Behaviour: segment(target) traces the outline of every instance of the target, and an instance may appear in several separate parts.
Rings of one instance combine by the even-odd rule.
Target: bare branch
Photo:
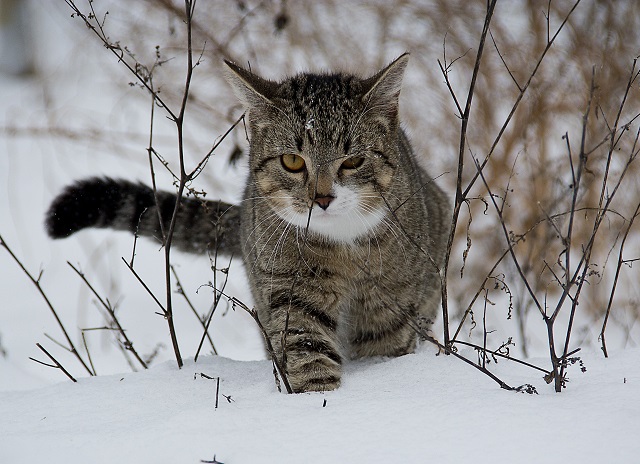
[[[31,357],[29,359],[36,362],[44,365],[49,367],[53,367],[59,369],[71,380],[75,383],[77,380],[57,361],[43,346],[36,342],[36,345],[41,351],[45,353],[54,364],[48,364]],[[91,374],[94,375],[96,374]]]
[[[66,340],[68,345],[67,349],[73,354],[90,376],[93,372],[80,355],[67,332],[61,320],[49,299],[40,284],[40,279],[42,275],[42,270],[36,280],[26,269],[22,263],[9,247],[0,234],[0,247],[3,247],[9,254],[36,288],[52,313]]]

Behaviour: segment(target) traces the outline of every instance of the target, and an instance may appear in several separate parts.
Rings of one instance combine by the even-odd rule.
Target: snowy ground
[[[270,362],[263,360],[259,335],[247,315],[222,308],[213,323],[213,337],[222,356],[206,355],[192,362],[201,329],[178,297],[178,335],[187,364],[178,371],[169,348],[161,348],[156,362],[149,371],[132,373],[107,333],[88,332],[88,343],[99,377],[87,378],[73,358],[43,335],[62,340],[59,328],[35,289],[4,250],[0,251],[0,463],[84,463],[88,462],[191,463],[215,459],[224,463],[390,463],[453,462],[577,463],[636,462],[640,455],[640,443],[636,437],[640,419],[640,349],[615,350],[607,361],[600,352],[581,352],[587,373],[572,365],[568,389],[559,395],[535,372],[502,360],[491,369],[511,385],[534,384],[539,395],[507,392],[487,377],[451,356],[436,356],[432,346],[423,346],[415,356],[346,363],[343,385],[338,391],[290,396],[276,391]],[[73,179],[102,174],[137,179],[148,179],[145,153],[146,111],[122,82],[112,82],[118,65],[106,59],[100,46],[73,47],[87,38],[82,29],[69,27],[67,11],[55,8],[34,18],[42,77],[26,79],[0,77],[0,126],[6,128],[66,127],[81,133],[106,126],[107,139],[46,133],[0,133],[0,233],[34,276],[43,270],[41,282],[76,344],[80,345],[79,329],[105,325],[89,292],[65,262],[80,266],[100,293],[119,303],[120,319],[140,352],[148,354],[168,339],[165,321],[155,315],[152,301],[119,260],[132,252],[129,236],[102,231],[82,233],[72,239],[53,243],[45,235],[41,222],[52,197]],[[174,260],[184,286],[199,310],[206,310],[212,295],[206,288],[195,291],[211,278],[207,259],[176,254]],[[214,158],[209,166],[208,192],[232,200],[237,197],[244,172]],[[156,293],[162,293],[162,253],[152,243],[138,243],[139,270]],[[44,343],[80,381],[75,384],[60,373],[28,360],[28,356],[44,359],[34,343]],[[241,267],[233,265],[228,292],[251,304]],[[546,359],[533,359],[533,364],[549,365]]]
[[[501,390],[493,382],[451,357],[435,356],[432,350],[423,349],[419,353],[396,359],[347,364],[343,385],[337,392],[294,395],[279,394],[274,388],[269,361],[241,362],[213,356],[195,364],[189,361],[180,372],[170,361],[143,373],[106,376],[63,383],[34,391],[1,393],[0,400],[0,462],[95,463],[123,462],[140,463],[195,463],[215,458],[223,463],[382,463],[465,462],[570,463],[637,462],[640,451],[637,430],[640,414],[640,351],[627,350],[606,361],[597,354],[583,356],[589,370],[584,375],[574,370],[570,389],[558,396],[541,379],[537,382],[538,396]],[[216,410],[216,381],[201,377],[199,373],[221,378]],[[513,373],[513,367],[501,361],[497,371]]]

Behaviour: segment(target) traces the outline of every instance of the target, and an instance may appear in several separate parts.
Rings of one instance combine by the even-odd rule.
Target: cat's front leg
[[[321,391],[335,390],[340,384],[342,360],[336,332],[338,316],[337,304],[330,298],[323,300],[310,297],[303,292],[297,293],[293,290],[288,289],[274,292],[270,296],[269,309],[270,315],[267,328],[276,356],[281,360],[290,384],[294,392]]]
[[[362,292],[354,301],[349,317],[349,341],[352,358],[357,358],[373,356],[388,356],[395,357],[414,352],[417,341],[416,324],[417,310],[412,303],[418,293],[413,287],[404,288],[398,283],[395,294],[382,287],[373,286]]]

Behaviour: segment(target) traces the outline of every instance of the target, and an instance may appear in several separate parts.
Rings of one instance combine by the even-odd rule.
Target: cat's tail
[[[48,234],[53,238],[64,238],[84,228],[109,228],[117,230],[125,230],[140,236],[152,237],[163,243],[163,235],[168,232],[176,201],[176,195],[168,192],[158,191],[154,194],[153,190],[144,184],[106,178],[89,178],[68,186],[53,202],[46,216],[46,226]],[[222,202],[182,197],[174,230],[172,244],[183,251],[194,253],[216,252],[228,255],[237,255],[241,255],[239,234],[240,224],[239,207]]]

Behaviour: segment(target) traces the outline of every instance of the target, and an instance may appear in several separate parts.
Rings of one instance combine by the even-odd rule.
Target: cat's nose
[[[335,197],[331,195],[317,195],[314,200],[317,205],[324,210],[326,210]]]

